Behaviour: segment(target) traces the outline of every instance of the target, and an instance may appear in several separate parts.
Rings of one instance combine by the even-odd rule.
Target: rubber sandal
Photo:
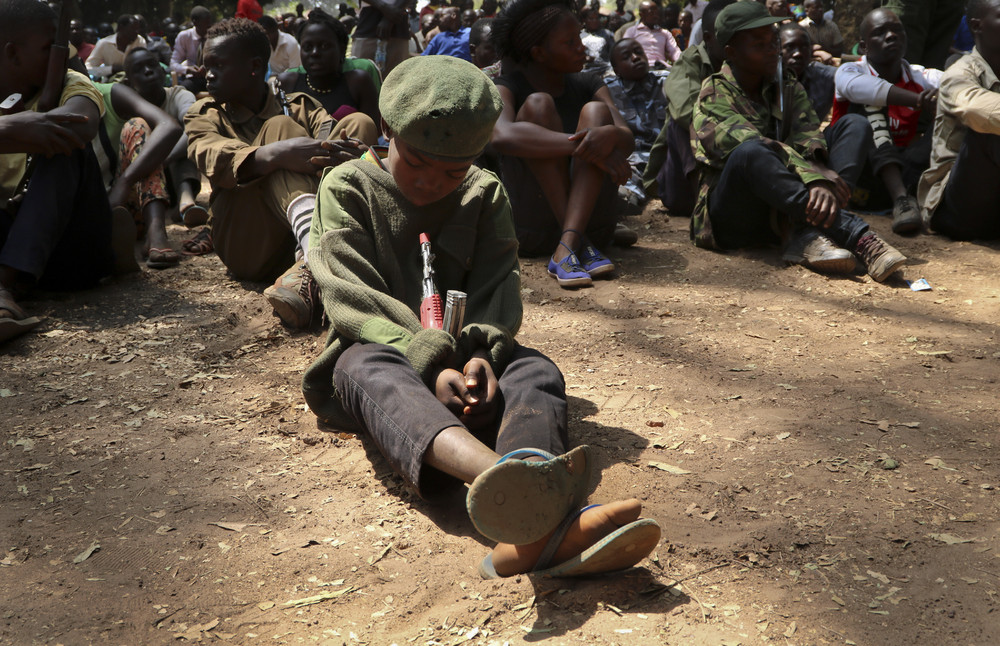
[[[612,573],[633,567],[649,555],[659,542],[661,535],[661,529],[655,520],[646,518],[635,521],[615,530],[579,554],[557,565],[549,567],[551,559],[561,544],[571,524],[585,511],[600,505],[591,505],[568,516],[553,534],[532,570],[526,574],[538,577],[570,577]],[[480,562],[479,573],[483,579],[505,578],[498,575],[493,565],[491,552]]]
[[[568,250],[569,254],[560,261],[555,261],[554,256],[550,258],[547,269],[550,276],[555,277],[560,287],[567,288],[591,286],[592,282],[590,274],[586,272],[575,253],[566,245],[560,241],[560,244]]]
[[[214,250],[214,244],[212,238],[210,227],[204,227],[198,231],[196,235],[190,239],[186,240],[182,243],[182,250],[185,255],[198,256],[210,253]]]
[[[21,319],[5,318],[0,318],[0,343],[4,342],[22,335],[41,324],[42,319],[33,316]]]
[[[189,228],[193,228],[205,224],[209,218],[209,212],[203,207],[196,204],[191,204],[184,208],[181,214],[183,224]]]
[[[180,255],[174,250],[170,248],[150,248],[148,258],[146,263],[149,268],[156,269],[163,269],[175,266],[180,262]]]
[[[475,479],[469,489],[466,502],[469,516],[477,530],[484,536],[494,541],[518,545],[535,542],[547,535],[574,509],[578,509],[591,491],[593,460],[588,446],[580,446],[558,457],[537,449],[523,449],[509,453]],[[519,458],[529,456],[543,457],[546,461],[527,461]]]

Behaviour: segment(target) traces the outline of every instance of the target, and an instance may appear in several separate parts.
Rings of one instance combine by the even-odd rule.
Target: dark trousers
[[[942,201],[932,216],[931,225],[934,230],[957,240],[984,239],[1000,239],[1000,135],[990,135],[969,130],[961,147],[947,183]]]
[[[508,193],[521,255],[528,256],[550,255],[554,252],[560,240],[562,230],[537,180],[523,159],[504,154],[501,158],[504,185]],[[617,187],[609,177],[605,177],[585,233],[592,243],[602,248],[610,244],[618,218],[618,208],[616,203]]]
[[[736,147],[729,156],[721,175],[709,198],[709,215],[716,244],[724,249],[766,245],[780,242],[780,237],[771,222],[772,210],[787,217],[794,230],[807,227],[805,210],[808,202],[809,191],[798,175],[787,168],[776,150],[759,138],[745,142]],[[859,239],[870,228],[863,220],[852,214],[842,210],[831,227],[822,231],[840,247],[853,251]]]
[[[57,155],[50,158],[38,157],[26,192],[16,214],[0,209],[0,263],[32,277],[39,286],[48,289],[75,289],[89,287],[112,272],[114,265],[111,243],[111,214],[98,163],[92,149],[89,145],[68,155]]]
[[[698,192],[699,185],[695,159],[691,146],[689,130],[681,126],[668,117],[667,121],[654,147],[662,142],[665,149],[665,157],[656,175],[656,181],[661,201],[672,215],[689,217],[693,211]],[[654,163],[651,151],[650,164]]]
[[[824,135],[829,153],[828,166],[844,179],[851,189],[856,187],[866,164],[872,144],[872,128],[867,119],[860,114],[845,114],[836,123],[825,130]]]
[[[344,408],[363,427],[393,468],[425,498],[458,485],[457,480],[424,465],[424,456],[434,438],[445,428],[464,425],[439,401],[399,351],[387,345],[356,343],[343,352],[335,366],[334,383]],[[562,375],[554,363],[538,351],[516,345],[506,369],[499,377],[499,391],[496,422],[488,429],[469,429],[483,443],[494,448],[501,455],[517,449],[529,447],[544,450],[557,455],[565,452],[568,444],[565,386]]]

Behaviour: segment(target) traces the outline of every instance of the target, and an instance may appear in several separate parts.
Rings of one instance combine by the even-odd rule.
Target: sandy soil
[[[319,427],[298,391],[301,372],[322,347],[323,333],[291,334],[280,326],[259,294],[264,286],[230,281],[216,257],[186,258],[179,268],[117,279],[100,290],[71,295],[44,295],[27,306],[48,319],[36,332],[1,348],[0,642],[12,644],[166,644],[177,640],[250,644],[521,644],[999,644],[1000,537],[997,391],[1000,260],[997,248],[927,237],[900,240],[880,217],[874,225],[911,258],[907,278],[927,278],[934,291],[914,292],[901,282],[882,286],[865,277],[831,279],[798,267],[783,268],[772,250],[722,255],[695,249],[687,240],[687,220],[670,220],[652,206],[634,222],[644,235],[637,248],[614,251],[620,276],[577,293],[558,290],[539,260],[524,262],[525,318],[520,340],[552,356],[567,375],[574,441],[595,446],[604,470],[594,502],[636,495],[665,531],[653,557],[622,575],[588,580],[480,580],[475,567],[490,547],[474,533],[460,501],[432,508],[410,493],[359,437]]]

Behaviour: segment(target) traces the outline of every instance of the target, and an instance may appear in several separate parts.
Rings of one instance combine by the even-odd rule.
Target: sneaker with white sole
[[[847,274],[855,272],[856,260],[854,254],[837,246],[831,239],[815,228],[809,228],[790,240],[786,246],[782,256],[783,260],[791,264],[798,264],[823,273]]]
[[[876,233],[870,231],[861,237],[856,246],[855,253],[865,266],[869,275],[878,282],[883,282],[899,269],[906,263],[906,257],[879,237]]]

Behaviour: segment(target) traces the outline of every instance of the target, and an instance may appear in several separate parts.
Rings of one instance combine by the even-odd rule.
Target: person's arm
[[[494,127],[491,143],[498,153],[525,158],[549,158],[570,156],[576,150],[577,144],[570,136],[562,132],[553,131],[533,123],[515,121],[516,113],[514,108],[515,98],[512,89],[498,83],[497,88],[503,102],[503,109]]]
[[[183,122],[184,116],[195,102],[195,95],[183,87],[178,86],[167,92],[174,92],[175,96],[171,106],[170,116],[181,126],[181,134],[166,160],[168,164],[187,158],[187,149],[188,141],[186,133],[183,130]]]
[[[192,62],[187,60],[187,52],[189,47],[190,37],[186,32],[181,32],[177,37],[172,53],[169,66],[171,71],[183,76],[187,71],[188,67],[187,63]]]
[[[884,79],[872,74],[860,63],[843,64],[837,71],[835,81],[837,96],[855,104],[882,107],[889,105],[898,105],[915,108],[920,108],[931,96],[936,88],[930,88],[922,93],[913,92],[896,86]]]
[[[40,154],[47,156],[68,154],[87,145],[96,135],[100,120],[100,110],[93,100],[85,96],[74,96],[67,99],[63,106],[44,113],[29,111],[0,116],[0,153],[17,153]]]
[[[986,134],[1000,134],[1000,94],[982,86],[974,69],[969,66],[962,66],[957,70],[946,73],[941,80],[939,99],[939,106],[943,113],[951,113],[963,124],[975,131]]]
[[[122,170],[121,174],[117,177],[111,190],[110,199],[112,206],[118,206],[123,204],[132,185],[147,177],[162,166],[183,132],[177,121],[161,109],[145,100],[129,86],[119,83],[113,85],[111,91],[111,102],[115,112],[124,119],[139,118],[143,119],[151,129],[150,136],[136,158]]]
[[[107,48],[115,46],[102,38],[95,46],[87,60],[86,65],[90,76],[99,79],[108,76],[112,73],[112,66],[107,59]]]
[[[301,60],[301,50],[299,44],[293,37],[289,36],[288,43],[288,65],[286,70],[300,67],[302,65]]]
[[[297,71],[291,70],[283,72],[277,76],[277,83],[281,88],[285,93],[292,92],[298,80],[299,74]]]
[[[677,44],[676,40],[669,31],[664,29],[663,32],[666,37],[665,50],[664,52],[666,59],[672,63],[676,62],[679,58],[681,54],[681,50]]]

